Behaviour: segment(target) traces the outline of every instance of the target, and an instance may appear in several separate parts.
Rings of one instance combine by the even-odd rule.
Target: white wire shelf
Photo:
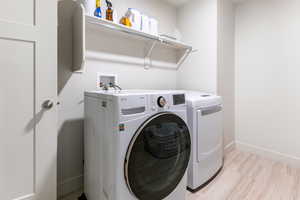
[[[144,62],[143,62],[145,69],[149,69],[151,67],[171,68],[177,70],[179,69],[182,64],[193,50],[192,46],[191,46],[180,41],[167,38],[146,33],[125,26],[121,24],[119,24],[103,19],[87,15],[84,14],[84,9],[82,6],[78,6],[73,16],[73,63],[74,71],[83,72],[85,64],[86,56],[86,32],[87,25],[91,25],[95,27],[98,32],[107,31],[113,35],[116,34],[122,36],[120,37],[128,36],[133,39],[146,41],[144,45],[147,45],[147,51],[144,56]],[[160,46],[162,45],[176,53],[176,62],[168,63],[152,61],[152,53],[156,50],[155,46]],[[120,62],[118,58],[116,62]]]

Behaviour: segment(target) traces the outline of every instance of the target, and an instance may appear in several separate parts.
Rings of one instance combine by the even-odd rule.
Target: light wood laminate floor
[[[187,200],[300,200],[300,169],[293,168],[281,163],[272,161],[250,153],[243,152],[236,150],[232,150],[226,155],[224,167],[221,173],[206,187],[194,194],[190,193],[187,194]]]
[[[232,150],[226,155],[225,160],[224,167],[220,174],[206,187],[196,193],[187,192],[187,196],[186,200],[300,200],[300,169],[293,168],[281,163],[272,161],[250,153],[242,152],[238,150]],[[64,199],[65,200],[77,200],[78,192]]]

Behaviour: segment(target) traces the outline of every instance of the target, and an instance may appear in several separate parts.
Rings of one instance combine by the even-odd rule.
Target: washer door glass
[[[145,123],[140,128],[132,140],[126,156],[125,167],[125,177],[130,190],[139,200],[162,200],[175,190],[177,186],[182,179],[186,171],[189,161],[191,149],[191,140],[187,125],[181,118],[176,115],[169,113],[162,113],[151,118]]]

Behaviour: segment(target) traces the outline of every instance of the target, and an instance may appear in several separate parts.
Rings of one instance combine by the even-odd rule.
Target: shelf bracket
[[[193,51],[193,50],[194,49],[190,48],[186,50],[184,54],[180,59],[177,64],[177,66],[176,70],[180,70],[179,69],[184,62],[187,58]]]
[[[151,58],[153,50],[155,47],[157,43],[157,41],[156,41],[152,42],[152,43],[147,53],[146,54],[144,63],[144,67],[145,69],[149,69],[151,66],[152,65]]]

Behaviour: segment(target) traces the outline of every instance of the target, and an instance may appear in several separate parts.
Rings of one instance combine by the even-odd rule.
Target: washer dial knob
[[[167,104],[167,102],[165,98],[161,96],[160,96],[157,101],[158,106],[162,108],[163,107]]]

